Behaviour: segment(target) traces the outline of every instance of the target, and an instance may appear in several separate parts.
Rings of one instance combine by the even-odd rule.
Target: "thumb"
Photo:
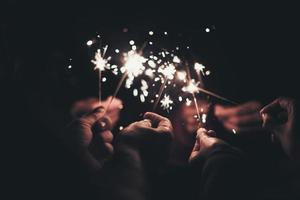
[[[93,112],[87,114],[80,118],[80,120],[85,122],[87,124],[91,126],[97,122],[98,120],[104,116],[105,112],[104,108],[101,106],[99,107],[98,107],[92,111]]]

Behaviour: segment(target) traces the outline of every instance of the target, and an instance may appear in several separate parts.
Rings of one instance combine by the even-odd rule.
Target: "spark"
[[[68,69],[71,69],[72,67],[72,65],[70,65],[69,64]]]
[[[235,134],[237,134],[237,131],[234,129],[232,129],[232,132]]]
[[[177,73],[177,78],[182,81],[185,81],[186,79],[187,74],[186,73],[185,71],[177,71],[176,75]]]
[[[134,45],[136,43],[132,40],[130,40],[129,43],[130,45]]]
[[[106,76],[105,78],[104,76],[102,79],[102,82],[106,82],[107,80]]]
[[[182,102],[183,99],[182,96],[179,96],[178,98],[179,102]]]
[[[206,27],[205,32],[209,33],[211,31],[209,30],[211,29],[207,28]]]
[[[173,62],[176,63],[180,63],[182,61],[177,57],[179,56],[174,56],[173,58]]]
[[[204,72],[205,66],[197,62],[194,64],[194,68],[197,73],[200,74],[200,72],[204,75],[205,75]]]
[[[100,49],[99,48],[96,52],[94,58],[95,59],[90,61],[96,66],[94,68],[95,70],[98,69],[101,71],[103,71],[106,69],[104,68],[109,68],[108,62],[111,58],[112,57],[108,57],[107,59],[104,58],[105,56],[106,51],[108,47],[107,44],[104,48],[103,52],[102,54]]]
[[[173,102],[170,98],[170,96],[165,94],[162,100],[160,101],[161,105],[161,106],[163,109],[168,111],[172,109],[171,104],[172,106]]]
[[[120,52],[119,49],[115,49],[115,53],[119,53]]]
[[[150,60],[147,62],[148,64],[151,68],[155,68],[156,66],[155,62],[152,60]]]
[[[133,91],[133,96],[137,96],[138,95],[138,91],[139,90],[135,89]]]
[[[172,80],[174,77],[174,75],[176,71],[175,66],[172,64],[170,64],[166,66],[160,66],[158,70],[159,73],[163,74],[166,79]]]
[[[136,77],[141,74],[142,74],[145,69],[144,63],[148,60],[135,51],[130,50],[127,54],[126,53],[124,58],[125,62],[124,66],[122,67],[127,73],[132,75],[135,77]]]
[[[211,73],[209,70],[205,72],[205,73],[208,77]]]
[[[119,130],[123,130],[123,128],[125,127],[121,126],[120,125]]]
[[[207,115],[208,114],[202,114],[202,123],[205,124],[206,123]]]
[[[154,35],[154,32],[153,31],[149,31],[149,35]]]
[[[142,93],[140,96],[140,100],[141,102],[145,102],[145,97]]]
[[[186,98],[186,105],[189,106],[191,105],[192,101],[188,98]]]
[[[94,43],[93,42],[92,40],[88,40],[86,43],[87,46],[90,46]]]
[[[182,91],[185,92],[192,93],[190,94],[198,93],[199,91],[198,83],[194,83],[196,82],[192,79],[193,80],[190,80],[188,84],[182,88]]]
[[[164,35],[168,35],[168,33],[166,32],[164,32]]]
[[[102,79],[101,76],[101,72],[105,70],[107,68],[109,69],[110,66],[109,63],[108,63],[111,58],[112,57],[108,57],[106,60],[105,56],[108,46],[107,44],[103,49],[103,53],[99,48],[96,52],[94,58],[95,59],[90,61],[95,65],[94,70],[98,69],[99,70],[98,72],[99,82],[98,80],[99,94],[99,102],[101,102],[101,83]]]

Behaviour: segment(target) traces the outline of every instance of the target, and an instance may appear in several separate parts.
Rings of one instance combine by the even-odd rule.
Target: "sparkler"
[[[103,49],[103,52],[101,52],[101,48],[100,50],[99,48],[95,54],[94,60],[91,60],[91,62],[95,65],[94,70],[98,69],[98,74],[99,78],[98,82],[99,90],[99,103],[101,103],[101,80],[102,82],[101,76],[101,72],[110,67],[109,63],[108,63],[111,58],[112,57],[107,57],[109,58],[105,59],[105,56],[108,46],[107,44]]]
[[[125,63],[120,69],[123,74],[122,78],[120,80],[106,109],[107,110],[108,109],[110,105],[116,97],[124,81],[126,80],[126,87],[129,88],[133,82],[134,78],[141,74],[142,74],[145,69],[144,63],[148,60],[142,56],[140,50],[140,53],[135,52],[137,51],[131,50],[130,51],[124,54],[124,59]],[[125,79],[128,78],[127,80]]]
[[[174,79],[174,75],[176,71],[174,64],[169,64],[166,66],[160,66],[159,70],[157,71],[163,75],[162,83],[159,90],[157,98],[155,101],[153,108],[153,111],[156,110],[158,104],[162,94],[166,86],[168,80],[170,80]],[[163,106],[161,107],[165,108],[167,107]]]

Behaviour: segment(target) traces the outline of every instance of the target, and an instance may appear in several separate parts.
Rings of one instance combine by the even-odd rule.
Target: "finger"
[[[99,119],[95,122],[94,127],[96,132],[100,132],[106,130],[111,130],[112,126],[112,122],[110,118],[107,116],[105,116]]]
[[[159,115],[155,113],[150,112],[146,112],[144,116],[145,119],[147,119],[151,120],[152,123],[152,127],[155,127],[157,124],[157,128],[160,129],[164,130],[166,129],[168,131],[172,131],[172,125],[169,119],[160,115]]]
[[[276,115],[272,115],[267,113],[262,113],[263,125],[264,128],[272,128],[272,127],[281,125],[287,122],[288,120],[288,116],[287,112],[282,112]]]
[[[112,132],[110,131],[103,131],[97,134],[102,138],[103,142],[112,143],[114,137],[113,136]]]
[[[136,124],[136,126],[137,126],[141,128],[144,127],[149,128],[147,127],[152,127],[152,124],[150,120],[149,119],[145,119],[140,121],[139,120]]]
[[[104,109],[103,107],[99,107],[95,109],[91,112],[92,113],[87,114],[80,118],[80,120],[86,124],[88,124],[90,126],[94,125],[94,123],[100,119],[100,118],[104,116]]]
[[[216,137],[217,136],[215,131],[213,130],[209,130],[207,133],[208,136],[212,137]]]
[[[261,105],[259,102],[251,101],[253,102],[248,102],[244,104],[232,107],[225,107],[220,105],[216,105],[215,108],[215,115],[220,118],[224,118],[235,115],[242,115],[250,113],[257,112],[261,109]]]
[[[225,128],[229,131],[233,131],[235,133],[240,132],[244,133],[242,132],[253,132],[262,131],[263,129],[264,128],[260,125],[259,124],[250,126],[239,126],[229,123],[227,123],[227,122],[223,124]]]
[[[255,112],[257,113],[247,114],[249,115],[234,116],[228,119],[228,123],[235,124],[233,125],[240,126],[248,126],[252,125],[257,124],[261,125],[262,123],[262,118],[259,112]]]
[[[261,114],[264,113],[276,113],[280,112],[283,108],[282,108],[280,103],[279,100],[280,99],[278,99],[274,100],[274,101],[263,108],[262,108],[260,112]]]
[[[202,139],[200,138],[204,136],[203,135],[208,131],[204,128],[199,128],[197,131],[196,139],[198,140]]]

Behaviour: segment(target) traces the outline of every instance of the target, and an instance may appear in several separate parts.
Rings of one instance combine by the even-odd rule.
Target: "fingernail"
[[[99,113],[104,112],[104,108],[100,106],[100,107],[95,108],[93,111],[94,112],[101,112]]]

